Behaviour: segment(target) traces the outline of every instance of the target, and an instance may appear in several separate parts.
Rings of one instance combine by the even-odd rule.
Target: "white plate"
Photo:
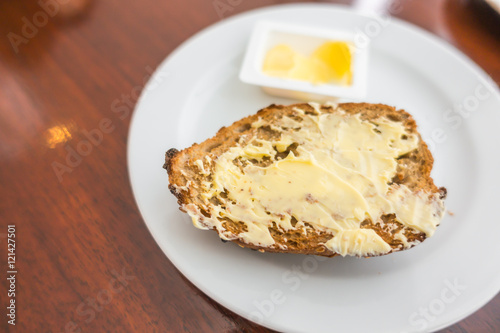
[[[177,268],[196,286],[219,303],[242,316],[276,330],[291,332],[406,332],[437,330],[456,322],[480,308],[500,290],[500,251],[498,213],[500,152],[500,100],[498,89],[480,68],[458,51],[423,30],[395,19],[382,21],[331,5],[303,5],[269,7],[245,13],[211,26],[188,40],[162,63],[141,97],[132,120],[128,145],[128,165],[133,192],[146,224],[160,247]],[[334,29],[339,28],[365,32],[371,36],[371,53],[368,81],[368,102],[380,102],[406,109],[414,116],[425,139],[431,143],[435,157],[433,176],[437,184],[448,188],[447,207],[455,216],[446,216],[434,236],[412,250],[371,259],[339,258],[324,260],[298,255],[263,254],[220,242],[215,232],[196,230],[187,216],[179,211],[175,199],[167,189],[168,176],[162,168],[165,151],[172,147],[183,148],[212,136],[219,128],[272,103],[292,103],[266,95],[254,86],[241,83],[237,78],[245,48],[254,22],[261,19],[293,22]],[[452,111],[455,106],[462,114]]]

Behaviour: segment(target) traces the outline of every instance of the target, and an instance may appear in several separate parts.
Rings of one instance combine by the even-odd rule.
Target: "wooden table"
[[[1,309],[8,307],[6,271],[8,225],[16,225],[16,327],[9,325],[3,312],[0,318],[0,332],[268,332],[268,330],[242,318],[209,299],[180,274],[155,243],[138,212],[128,180],[126,160],[126,142],[131,113],[139,93],[152,70],[177,46],[196,32],[221,19],[258,7],[292,1],[268,0],[178,0],[174,1],[84,0],[45,0],[43,8],[36,0],[2,0],[0,4],[0,206]],[[469,1],[449,0],[407,0],[401,2],[397,16],[434,33],[457,47],[479,64],[498,84],[500,80],[500,33],[498,21],[481,7]],[[442,332],[500,332],[500,298],[498,294],[490,303],[469,317]],[[111,111],[114,102],[124,97],[125,106],[120,118]],[[70,152],[77,148],[86,153],[77,157]],[[93,134],[92,144],[83,144]],[[336,2],[352,5],[352,1],[345,0]]]

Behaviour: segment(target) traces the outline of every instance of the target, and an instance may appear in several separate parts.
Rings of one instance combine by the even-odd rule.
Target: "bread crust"
[[[251,138],[268,139],[276,138],[280,134],[267,127],[252,127],[251,124],[259,120],[269,125],[285,115],[292,116],[296,113],[295,108],[299,108],[310,114],[315,114],[315,110],[311,105],[302,103],[285,106],[273,104],[259,111],[255,114],[237,121],[230,126],[221,128],[215,136],[199,144],[194,144],[189,148],[179,151],[173,148],[166,152],[164,167],[167,171],[169,176],[169,188],[171,192],[177,199],[181,211],[186,211],[185,207],[190,204],[200,207],[200,189],[195,185],[202,180],[202,176],[196,173],[200,170],[193,168],[195,160],[203,160],[207,168],[211,169],[214,160],[230,148],[239,144],[243,144]],[[403,110],[397,110],[393,107],[382,104],[356,103],[339,103],[337,108],[327,105],[320,106],[321,112],[328,113],[336,112],[340,109],[349,114],[359,114],[362,119],[367,121],[384,118],[402,123],[408,133],[417,135],[419,139],[418,148],[398,158],[396,174],[391,183],[404,184],[413,191],[422,190],[430,194],[439,193],[441,198],[446,197],[446,188],[437,188],[430,175],[434,161],[432,155],[427,146],[418,133],[416,124],[412,116]],[[230,240],[238,245],[263,252],[278,252],[310,254],[332,257],[335,253],[326,248],[323,244],[333,236],[329,233],[319,231],[305,224],[307,236],[304,236],[304,230],[300,229],[283,232],[274,225],[269,229],[276,243],[274,246],[266,247],[246,243],[239,238]],[[400,250],[403,244],[393,236],[403,229],[403,225],[396,221],[394,215],[383,215],[384,226],[366,220],[361,223],[361,227],[373,229],[380,236],[391,246],[392,252]],[[416,243],[422,242],[426,237],[424,233],[406,230],[403,231],[409,242]],[[226,221],[226,229],[233,231],[236,235],[244,231],[244,224],[238,221]],[[208,162],[205,156],[211,157]]]

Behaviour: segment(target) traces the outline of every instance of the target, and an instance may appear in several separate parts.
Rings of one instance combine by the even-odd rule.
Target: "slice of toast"
[[[196,228],[216,230],[221,238],[258,251],[310,254],[326,256],[348,255],[365,257],[383,255],[412,247],[433,234],[445,211],[443,202],[447,189],[437,187],[430,176],[434,158],[417,131],[416,123],[408,112],[380,104],[352,103],[321,105],[310,103],[285,106],[272,105],[221,130],[212,138],[181,151],[174,149],[167,150],[164,167],[169,174],[169,189],[177,197],[180,210],[190,215]]]

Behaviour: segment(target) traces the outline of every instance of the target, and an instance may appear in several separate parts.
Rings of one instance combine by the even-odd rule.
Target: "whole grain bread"
[[[309,104],[297,104],[285,106],[273,104],[259,111],[255,114],[242,119],[227,127],[222,127],[215,136],[199,144],[195,144],[184,150],[171,149],[166,152],[164,168],[168,171],[170,192],[177,198],[180,210],[185,212],[187,205],[194,204],[205,217],[210,215],[209,208],[203,202],[201,195],[203,191],[202,182],[211,181],[214,164],[218,157],[232,147],[243,145],[254,138],[265,140],[276,140],[281,136],[280,132],[271,126],[251,126],[256,121],[271,125],[284,116],[297,117],[296,107],[304,110],[306,114],[314,114],[318,110]],[[407,132],[418,136],[418,147],[410,152],[397,158],[397,171],[390,184],[403,184],[413,191],[422,190],[431,194],[438,193],[443,200],[446,195],[446,189],[437,187],[430,176],[433,163],[433,157],[427,146],[418,133],[416,124],[412,116],[403,110],[397,110],[393,107],[381,104],[355,103],[345,103],[336,105],[319,105],[320,113],[333,113],[342,111],[348,114],[359,114],[361,119],[370,121],[382,118],[402,123]],[[238,236],[245,231],[245,223],[227,219],[223,221],[224,228],[234,235],[232,241],[243,247],[268,252],[281,252],[320,255],[330,257],[338,254],[323,246],[331,238],[333,234],[316,229],[307,223],[293,230],[284,231],[274,225],[268,228],[276,244],[268,247],[247,243]],[[404,226],[396,220],[394,213],[382,216],[383,223],[377,223],[368,219],[361,223],[361,228],[373,229],[383,240],[389,244],[393,252],[403,248],[401,240],[394,235],[402,231],[410,243],[417,244],[426,239],[426,234]],[[283,158],[297,147],[292,145],[287,150],[278,154]],[[206,174],[200,174],[200,167],[196,161],[202,161]]]

